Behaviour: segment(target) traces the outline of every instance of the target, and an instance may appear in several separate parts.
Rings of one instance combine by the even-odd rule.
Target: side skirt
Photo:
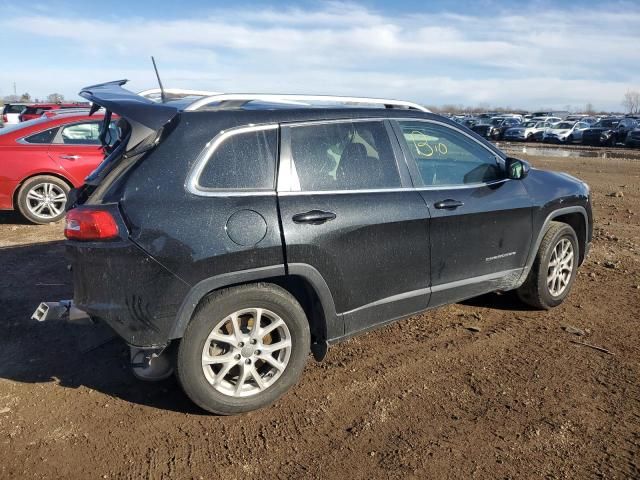
[[[367,325],[357,325],[360,327],[341,336],[330,338],[327,343],[332,345],[373,330],[383,327],[392,323],[438,307],[447,304],[455,303],[484,294],[496,291],[505,291],[517,288],[519,279],[524,271],[523,267],[434,286],[414,292],[418,295],[412,295],[413,292],[380,300],[364,306],[350,312],[344,313],[346,326],[350,325],[349,319],[356,313],[360,318],[366,311],[366,317],[375,320]],[[419,297],[423,297],[424,307],[415,309],[420,303],[413,303],[414,309],[407,310],[406,299]]]

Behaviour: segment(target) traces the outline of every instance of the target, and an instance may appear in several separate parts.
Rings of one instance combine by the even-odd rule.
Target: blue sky
[[[53,0],[41,3],[0,0],[0,96],[11,94],[16,81],[18,93],[27,92],[38,98],[57,91],[72,99],[83,85],[129,77],[132,91],[156,86],[149,55],[156,56],[165,86],[233,92],[284,92],[342,94],[400,98],[432,105],[455,104],[505,106],[525,108],[580,108],[590,101],[597,109],[620,110],[622,97],[628,89],[640,90],[640,2],[551,1],[458,1],[258,2],[169,1],[159,0],[93,2]]]

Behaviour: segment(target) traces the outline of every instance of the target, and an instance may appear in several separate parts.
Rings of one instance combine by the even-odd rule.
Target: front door
[[[425,309],[429,299],[429,214],[419,193],[412,189],[406,163],[396,161],[402,154],[388,122],[381,120],[339,121],[283,126],[280,170],[278,192],[287,263],[292,268],[297,264],[307,265],[317,270],[326,282],[334,300],[337,314],[343,314],[344,327],[327,333],[330,339],[353,333]]]
[[[522,182],[505,178],[504,161],[498,153],[461,130],[437,121],[405,120],[394,124],[419,189],[431,213],[431,306],[454,302],[490,291],[508,287],[520,276],[528,255],[532,230],[532,203]]]

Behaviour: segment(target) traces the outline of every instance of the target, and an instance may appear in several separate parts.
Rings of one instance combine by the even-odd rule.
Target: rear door
[[[532,203],[522,182],[505,178],[504,161],[497,153],[471,136],[452,126],[435,121],[417,120],[393,122],[399,137],[416,183],[431,213],[431,306],[453,302],[493,290],[505,288],[518,278],[527,258],[532,230]]]
[[[104,157],[104,153],[99,138],[101,120],[91,121],[84,120],[61,126],[48,150],[49,156],[69,174],[77,185],[83,183],[84,178],[100,164]]]
[[[329,327],[328,338],[335,338],[425,309],[429,298],[429,213],[419,193],[412,188],[406,164],[397,160],[402,156],[398,144],[388,122],[382,119],[362,120],[357,119],[282,126],[282,142],[278,194],[287,260],[290,272],[302,267],[315,269],[322,276],[334,300],[337,314],[344,314],[344,329],[340,324]]]

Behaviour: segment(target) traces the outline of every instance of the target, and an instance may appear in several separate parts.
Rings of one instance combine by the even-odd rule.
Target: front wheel
[[[541,309],[549,309],[562,303],[569,293],[575,279],[578,265],[579,253],[579,247],[576,234],[570,225],[559,222],[552,222],[544,236],[531,269],[525,282],[518,290],[518,294],[522,301],[534,307]]]
[[[273,284],[253,284],[226,289],[213,294],[203,301],[194,315],[179,345],[176,366],[177,377],[185,393],[200,407],[212,413],[228,415],[251,411],[271,404],[296,383],[304,367],[310,346],[310,334],[307,318],[301,306],[289,292]]]

